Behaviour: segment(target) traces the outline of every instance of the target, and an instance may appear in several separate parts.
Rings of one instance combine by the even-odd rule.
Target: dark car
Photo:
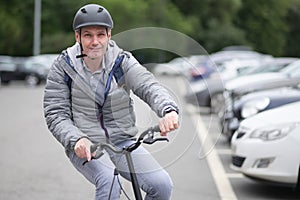
[[[32,86],[37,85],[41,83],[46,80],[50,67],[57,56],[56,54],[51,54],[47,55],[43,55],[28,57],[14,57],[0,58],[0,75],[2,84],[8,84],[12,81],[25,81],[26,84]]]
[[[2,73],[6,71],[11,71],[15,70],[16,67],[14,63],[12,62],[13,58],[9,56],[0,56],[0,86],[4,81],[2,77],[3,76]]]
[[[300,80],[295,80],[292,82],[278,82],[271,85],[266,84],[265,87],[261,87],[261,91],[253,92],[248,92],[237,94],[232,94],[225,90],[224,94],[226,101],[226,105],[223,117],[219,115],[222,133],[227,137],[228,141],[230,141],[233,134],[239,127],[241,121],[258,113],[281,106],[286,104],[295,102],[300,101],[300,90],[299,83],[300,85]],[[272,87],[277,89],[267,89]]]
[[[23,64],[26,59],[26,58],[6,56],[0,56],[0,79],[2,84],[7,84],[12,80],[18,80],[23,79]]]

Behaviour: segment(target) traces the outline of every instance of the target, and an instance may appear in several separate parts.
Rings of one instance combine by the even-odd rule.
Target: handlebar
[[[136,142],[130,145],[131,146],[123,147],[122,149],[118,149],[111,143],[103,143],[101,142],[97,144],[93,144],[90,148],[91,153],[97,152],[95,153],[97,154],[91,158],[93,159],[97,159],[101,157],[104,153],[103,152],[104,149],[108,149],[115,153],[120,154],[127,152],[131,152],[138,148],[141,144],[142,143],[148,144],[152,144],[158,141],[169,141],[168,138],[161,138],[163,137],[158,138],[154,138],[154,134],[160,132],[160,129],[158,125],[151,127],[141,133],[139,137],[137,138]],[[83,165],[87,163],[89,161],[85,161],[83,164]]]

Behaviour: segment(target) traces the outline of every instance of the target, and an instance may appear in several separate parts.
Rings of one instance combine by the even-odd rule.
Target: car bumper
[[[298,143],[286,139],[286,138],[278,140],[265,142],[259,139],[248,139],[237,141],[235,133],[232,142],[232,161],[231,168],[240,172],[247,176],[269,181],[274,182],[289,184],[297,184],[298,178],[300,158],[300,151],[299,140]]]

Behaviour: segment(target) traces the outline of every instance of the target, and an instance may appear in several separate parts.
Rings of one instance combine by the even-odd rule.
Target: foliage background
[[[79,1],[69,0],[58,1],[48,0],[42,0],[41,45],[41,53],[57,53],[74,43],[74,34],[72,30],[72,22],[74,15],[78,9],[85,4],[90,3],[97,3],[102,5],[108,9],[113,17],[115,25],[112,33],[115,34],[134,28],[153,26],[156,27],[163,27],[178,31],[191,37],[198,42],[210,53],[218,51],[227,46],[234,45],[246,45],[257,51],[275,56],[289,56],[300,57],[300,0],[96,0],[92,1],[84,0]],[[32,55],[33,50],[34,12],[34,0],[0,0],[0,36],[1,40],[0,45],[0,54],[16,56],[27,56]],[[153,50],[137,51],[136,54],[143,54],[147,61],[164,61],[171,56],[157,56],[162,52],[154,52]]]

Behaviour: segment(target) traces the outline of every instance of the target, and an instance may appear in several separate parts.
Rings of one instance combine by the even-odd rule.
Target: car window
[[[241,67],[237,69],[237,73],[241,75],[245,73],[250,69],[251,69],[251,66],[244,66],[246,67]]]
[[[300,60],[298,60],[294,62],[285,68],[280,71],[282,73],[290,77],[300,77]]]
[[[0,62],[0,71],[12,71],[16,70],[17,65],[15,64],[17,63],[9,62]]]

